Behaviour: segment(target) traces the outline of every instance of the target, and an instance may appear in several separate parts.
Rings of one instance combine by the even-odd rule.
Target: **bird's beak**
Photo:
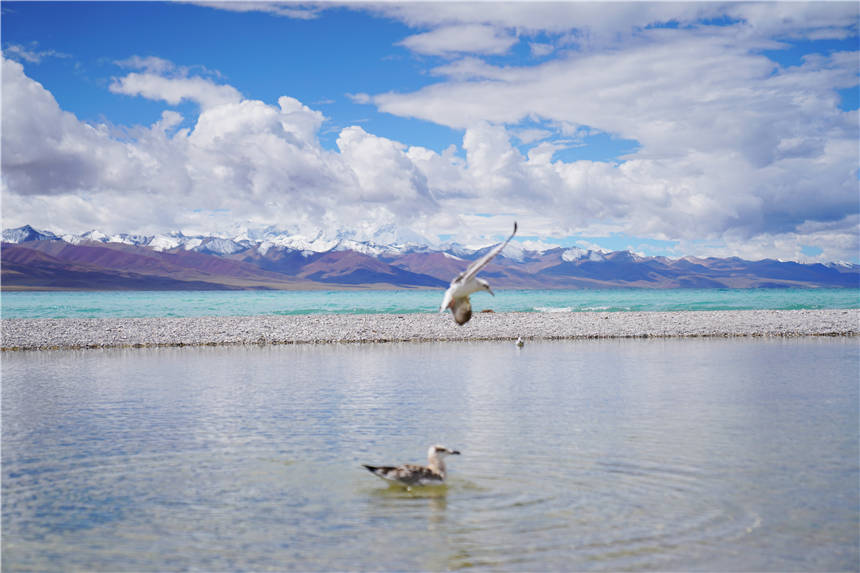
[[[495,296],[494,293],[490,287],[487,287],[487,291],[493,296]]]
[[[454,455],[460,455],[460,452],[456,450],[449,450],[449,454]]]

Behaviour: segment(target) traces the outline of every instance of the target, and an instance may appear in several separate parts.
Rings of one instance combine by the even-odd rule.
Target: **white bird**
[[[520,337],[518,337],[518,338],[515,343],[515,345],[520,348],[521,348],[524,346],[524,342],[522,338]]]
[[[449,455],[460,455],[459,451],[453,450],[441,445],[434,445],[428,449],[428,462],[427,466],[408,464],[396,466],[374,466],[363,464],[365,468],[375,475],[385,480],[408,486],[442,484],[446,477],[446,466],[443,458]]]
[[[450,308],[457,324],[462,325],[469,321],[472,315],[471,304],[468,296],[483,289],[494,296],[488,282],[476,276],[478,272],[482,269],[495,257],[500,253],[517,232],[517,223],[514,221],[514,230],[509,238],[495,247],[481,258],[475,261],[463,272],[452,280],[445,294],[440,309],[441,313]]]

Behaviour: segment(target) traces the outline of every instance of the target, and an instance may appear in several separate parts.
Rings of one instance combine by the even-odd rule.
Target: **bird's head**
[[[432,459],[435,458],[443,458],[449,455],[458,455],[461,453],[459,451],[450,449],[442,445],[434,445],[429,448],[428,453],[428,458]]]
[[[476,278],[477,283],[480,285],[481,289],[486,291],[490,294],[494,296],[494,294],[490,287],[489,283],[485,280],[480,278]]]

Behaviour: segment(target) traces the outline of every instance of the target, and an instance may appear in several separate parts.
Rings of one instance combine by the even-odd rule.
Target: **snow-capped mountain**
[[[179,249],[218,255],[231,255],[247,250],[255,250],[263,255],[274,247],[299,252],[306,256],[337,251],[352,251],[375,257],[390,257],[413,252],[426,251],[447,252],[455,256],[468,259],[481,255],[481,249],[470,249],[454,243],[445,244],[436,249],[427,246],[428,241],[416,234],[405,234],[390,227],[383,227],[374,234],[371,240],[357,240],[353,232],[326,234],[321,231],[312,236],[269,228],[258,230],[243,229],[232,236],[186,235],[178,231],[155,235],[119,234],[108,234],[94,229],[80,234],[67,234],[60,236],[48,231],[38,231],[28,226],[3,231],[3,243],[18,244],[33,240],[62,240],[70,244],[79,245],[92,242],[144,246],[159,252],[167,252]],[[504,256],[511,258],[521,258],[522,248],[512,243]]]
[[[265,288],[269,289],[378,287],[442,287],[490,248],[470,249],[454,243],[431,247],[414,237],[401,236],[392,228],[372,236],[370,240],[359,240],[354,233],[305,235],[276,229],[240,230],[229,236],[189,236],[179,232],[147,236],[90,231],[79,235],[62,235],[28,226],[3,231],[2,288],[182,289]],[[860,266],[851,264],[804,264],[771,260],[747,261],[737,258],[684,258],[648,257],[625,251],[600,251],[588,249],[555,247],[544,250],[529,250],[514,241],[482,272],[501,288],[651,288],[860,287]]]
[[[26,225],[21,227],[12,229],[4,229],[2,233],[2,240],[6,243],[21,243],[30,241],[53,240],[59,240],[58,236],[48,231],[40,231],[35,229],[29,225]]]
[[[234,240],[215,237],[203,240],[192,249],[201,252],[205,252],[220,255],[230,255],[244,250],[248,247],[236,242]]]

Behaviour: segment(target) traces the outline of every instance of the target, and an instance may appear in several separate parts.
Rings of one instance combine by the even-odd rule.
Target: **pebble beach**
[[[477,314],[465,326],[457,326],[449,314],[324,314],[281,316],[162,318],[41,319],[2,319],[2,351],[239,345],[463,341],[543,340],[637,338],[849,336],[860,336],[860,309],[831,309],[827,310],[776,310],[579,313],[564,312],[554,313],[513,312]]]

